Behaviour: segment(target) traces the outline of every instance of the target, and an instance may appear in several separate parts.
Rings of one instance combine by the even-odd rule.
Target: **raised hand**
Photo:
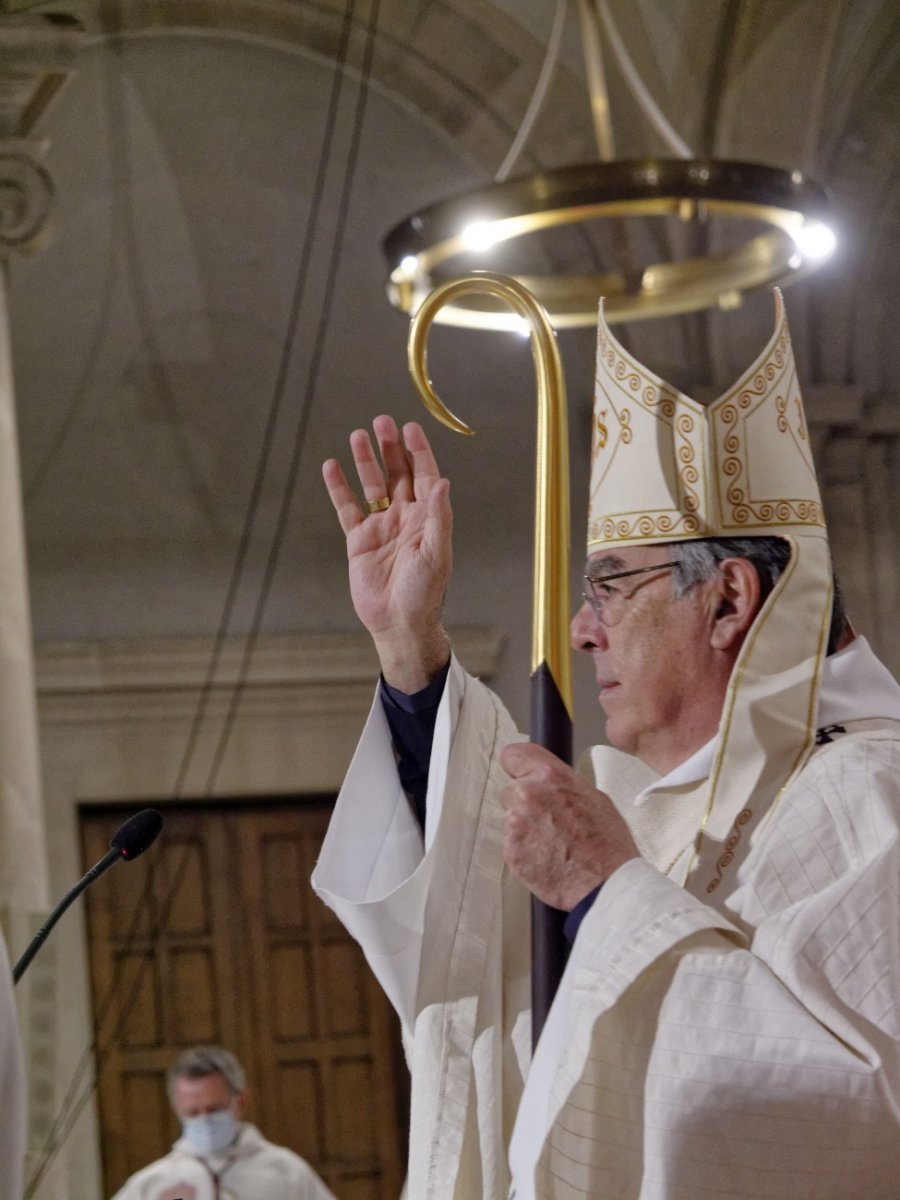
[[[452,513],[449,501],[449,482],[441,477],[426,436],[417,422],[407,423],[401,434],[392,418],[379,415],[372,424],[381,456],[380,464],[367,431],[358,429],[351,434],[350,445],[367,508],[362,507],[335,458],[323,463],[323,476],[347,543],[351,595],[358,616],[373,637],[386,681],[408,694],[424,687],[449,659],[449,642],[441,621],[443,602],[452,567]]]
[[[500,761],[512,780],[500,797],[505,810],[503,842],[504,858],[510,868],[537,897],[555,908],[569,910],[627,861],[640,856],[626,824],[611,800],[548,750],[530,743],[513,743],[502,751]]]

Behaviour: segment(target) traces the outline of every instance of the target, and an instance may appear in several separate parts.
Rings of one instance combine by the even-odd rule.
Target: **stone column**
[[[6,287],[6,253],[10,247],[27,244],[44,226],[52,192],[46,172],[16,145],[11,148],[0,146],[0,439],[0,919],[12,962],[16,962],[47,907],[47,865],[39,757],[36,693],[14,387]],[[40,1014],[42,987],[28,977],[17,995],[20,1029],[24,1032]],[[0,1135],[5,1154],[14,1156],[2,1169],[5,1179],[19,1152],[15,1137],[8,1146]],[[52,1008],[45,1032],[52,1038]],[[17,1111],[20,1100],[14,1088],[11,1095]],[[33,1079],[29,1079],[29,1093],[33,1099]],[[2,980],[0,987],[9,987],[12,981]],[[26,1052],[29,1039],[22,1037]]]
[[[47,902],[46,864],[38,750],[37,716],[28,585],[5,277],[0,276],[0,911],[44,909]],[[0,196],[4,185],[0,174]]]
[[[32,638],[6,281],[9,258],[16,251],[35,251],[48,230],[53,201],[53,185],[42,161],[47,145],[36,135],[43,115],[71,73],[79,31],[19,11],[11,13],[6,5],[0,21],[0,921],[14,962],[44,917],[47,907],[47,850],[44,827]],[[57,994],[53,944],[35,961],[16,991],[20,1031],[27,1065],[29,1158],[24,1172],[27,1181],[55,1111],[57,1083]],[[64,1192],[57,1186],[53,1194],[63,1200]]]
[[[35,135],[35,127],[68,76],[74,44],[73,34],[34,22],[21,12],[0,22],[0,324],[0,913],[14,952],[21,950],[21,929],[13,927],[25,912],[43,910],[47,903],[46,849],[40,781],[37,714],[14,389],[7,302],[6,269],[11,253],[36,249],[48,227],[53,201],[53,184],[41,160],[47,147]]]

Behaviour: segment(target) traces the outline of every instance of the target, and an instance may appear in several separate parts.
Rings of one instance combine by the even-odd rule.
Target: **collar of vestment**
[[[591,768],[596,785],[608,793],[621,811],[644,857],[659,869],[667,873],[695,838],[707,804],[709,775],[716,756],[718,740],[716,736],[662,778],[632,757],[605,745],[591,749]],[[858,637],[845,648],[825,660],[819,693],[816,725],[820,728],[879,718],[900,721],[900,686],[876,657],[865,637]]]

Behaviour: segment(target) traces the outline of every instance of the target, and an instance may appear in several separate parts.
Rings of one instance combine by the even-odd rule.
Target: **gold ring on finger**
[[[388,495],[373,501],[366,500],[366,508],[369,515],[386,510],[390,505],[390,499]]]

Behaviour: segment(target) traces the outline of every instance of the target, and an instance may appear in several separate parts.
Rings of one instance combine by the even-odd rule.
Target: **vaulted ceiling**
[[[387,304],[381,238],[396,222],[433,201],[492,180],[521,122],[544,58],[556,7],[547,0],[76,0],[38,4],[8,0],[0,6],[0,106],[7,173],[43,166],[30,180],[0,184],[0,226],[7,225],[9,295],[35,634],[38,639],[173,636],[214,632],[235,578],[232,632],[247,630],[256,615],[264,632],[350,628],[339,540],[320,483],[321,458],[344,451],[347,432],[386,409],[405,419],[423,414],[404,368],[407,321]],[[802,379],[835,430],[867,421],[895,439],[900,348],[893,316],[900,263],[898,3],[889,0],[614,0],[609,5],[629,54],[656,103],[696,155],[749,160],[805,171],[831,190],[840,246],[832,263],[786,295]],[[452,620],[517,625],[527,608],[534,428],[532,370],[527,345],[508,335],[439,329],[432,338],[433,374],[442,394],[479,432],[467,442],[433,425],[435,442],[455,486],[461,559],[476,567],[450,597]],[[655,370],[700,395],[722,389],[758,353],[772,325],[772,298],[759,293],[736,312],[674,317],[622,327],[620,336]],[[547,100],[515,170],[522,173],[596,158],[574,3]],[[617,156],[630,158],[665,153],[608,53],[607,70]],[[593,334],[584,330],[561,333],[576,447],[591,399]],[[613,253],[608,233],[571,230],[534,253],[557,266]],[[584,456],[577,454],[573,477],[576,549],[583,533]],[[15,245],[29,242],[47,201],[53,212],[37,244],[22,253]],[[665,228],[653,235],[665,250],[677,235]],[[512,266],[500,253],[473,266]]]

